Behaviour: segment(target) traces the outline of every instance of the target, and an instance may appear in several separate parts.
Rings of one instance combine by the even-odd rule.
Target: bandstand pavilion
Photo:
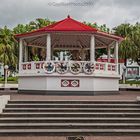
[[[75,20],[69,16],[65,19],[48,26],[39,29],[31,32],[16,35],[16,38],[19,42],[19,93],[42,93],[60,95],[83,95],[106,94],[110,93],[114,94],[119,92],[119,79],[120,77],[118,71],[118,46],[122,39],[123,38],[103,32],[102,32],[95,28],[93,28]],[[96,51],[99,49],[106,49],[108,57],[107,62],[96,61]],[[40,59],[31,59],[31,55],[29,51],[31,48],[35,48],[44,49],[45,55],[39,53]],[[113,58],[110,57],[113,56]],[[110,60],[113,59],[113,61]]]

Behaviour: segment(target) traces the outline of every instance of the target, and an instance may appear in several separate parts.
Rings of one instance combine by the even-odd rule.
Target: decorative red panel
[[[96,64],[96,70],[99,70],[99,64]]]
[[[31,64],[28,64],[27,67],[29,69],[31,69]]]
[[[116,67],[112,65],[112,71],[113,71],[117,70],[114,68]]]
[[[79,87],[80,85],[80,81],[75,79],[62,79],[61,82],[61,87]]]
[[[36,69],[40,69],[40,63],[36,63]]]
[[[41,63],[41,68],[43,69],[44,62]]]
[[[111,65],[108,65],[108,70],[111,71]]]
[[[100,64],[100,70],[104,70],[104,64]]]
[[[26,70],[26,64],[23,64],[22,66],[23,70]]]

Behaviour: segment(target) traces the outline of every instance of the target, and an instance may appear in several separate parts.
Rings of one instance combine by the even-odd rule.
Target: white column
[[[28,60],[28,46],[25,46],[25,50],[24,54],[25,62],[29,61]]]
[[[93,62],[95,61],[95,39],[94,35],[91,36],[90,47],[90,61]]]
[[[115,45],[115,63],[118,64],[118,42],[116,42]]]
[[[19,41],[19,63],[22,63],[23,61],[23,40],[21,38]]]
[[[85,52],[83,48],[81,50],[81,60],[84,61],[85,59]]]
[[[47,46],[46,53],[46,61],[52,60],[51,59],[51,38],[50,34],[47,34],[47,38],[45,39],[47,39],[46,46],[47,44],[46,48]]]
[[[63,52],[61,50],[60,55],[60,61],[63,61]]]
[[[53,46],[51,49],[51,56],[52,60],[54,60],[53,53]]]
[[[118,47],[119,43],[117,41],[115,44],[115,49],[114,54],[115,52],[114,56],[115,54],[115,62],[117,66],[116,71],[118,74]]]
[[[19,74],[21,70],[21,64],[23,61],[23,39],[20,39],[19,42]]]
[[[108,61],[110,64],[110,56],[111,54],[110,47],[109,45],[107,49],[108,55]]]

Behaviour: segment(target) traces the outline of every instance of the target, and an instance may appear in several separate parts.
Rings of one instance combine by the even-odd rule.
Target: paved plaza
[[[44,94],[42,95],[22,94],[17,93],[17,91],[9,91],[5,92],[7,91],[2,92],[1,90],[0,95],[5,95],[3,94],[9,95],[7,94],[11,95],[11,100],[136,100],[137,96],[140,96],[140,91],[120,91],[119,94],[115,95],[102,95],[86,96],[73,96],[67,95],[69,96],[61,96],[63,95],[57,96],[49,96]]]

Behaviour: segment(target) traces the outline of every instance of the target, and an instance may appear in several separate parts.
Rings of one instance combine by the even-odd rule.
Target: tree
[[[131,39],[131,38],[130,34],[131,35],[133,30],[133,26],[132,26],[129,24],[122,24],[112,29],[116,32],[114,32],[116,35],[124,37],[124,40],[120,43],[119,48],[119,57],[122,59],[124,59],[124,64],[126,67],[127,63],[127,59],[128,59],[132,58],[135,53],[134,45]]]
[[[140,23],[136,23],[134,26],[129,24],[122,24],[115,28],[114,27],[115,31],[115,34],[118,35],[119,35],[125,38],[125,40],[120,44],[119,49],[119,54],[120,54],[119,56],[125,60],[125,67],[126,65],[126,60],[130,58],[133,60],[138,62],[138,60],[140,57]]]
[[[114,28],[115,34],[121,36],[125,38],[120,44],[119,47],[119,58],[120,58],[124,59],[124,63],[125,67],[127,67],[127,59],[133,58],[133,55],[134,57],[136,51],[133,43],[131,39],[131,35],[133,30],[133,26],[129,24],[122,24]],[[125,81],[126,69],[124,69],[123,71],[122,80],[123,78],[123,83],[125,83]]]
[[[88,23],[84,21],[83,23],[89,26],[97,29],[101,31],[109,33],[110,31],[110,29],[105,25],[107,24],[99,25],[95,22],[96,23],[92,23],[88,22]]]
[[[17,62],[17,57],[15,53],[15,49],[14,42],[15,42],[13,32],[5,26],[3,29],[1,27],[0,32],[0,62],[4,64],[4,65],[8,65],[10,68],[14,68],[15,69]],[[5,77],[5,72],[4,75]]]
[[[15,34],[19,34],[24,33],[28,31],[26,26],[22,24],[18,24],[17,26],[13,28],[14,35]]]
[[[32,30],[38,29],[52,24],[56,22],[54,21],[50,21],[49,19],[37,18],[35,21],[31,21],[28,25],[32,28]]]
[[[134,46],[135,53],[136,54],[132,56],[133,60],[135,60],[139,65],[140,53],[140,23],[136,23],[133,27],[132,33],[130,34],[131,40]]]

